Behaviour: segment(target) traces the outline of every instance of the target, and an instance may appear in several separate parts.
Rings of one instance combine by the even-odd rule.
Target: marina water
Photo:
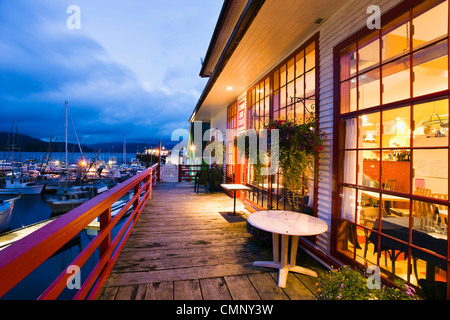
[[[96,235],[85,229],[69,243],[46,261],[6,295],[1,298],[1,300],[35,300],[45,290],[60,273],[65,271],[68,266]],[[46,194],[40,195],[24,195],[15,202],[9,226],[9,228],[2,233],[8,232],[32,225],[46,220],[53,217],[52,211],[45,200]],[[98,251],[91,257],[80,270],[81,278],[82,283],[87,277],[98,260],[99,255]],[[34,159],[41,162],[44,158],[45,153],[35,152],[21,152],[21,160]],[[77,291],[76,289],[70,290],[66,288],[61,295],[59,299],[72,299]],[[81,154],[77,153],[69,153],[69,163],[76,163],[81,158]],[[52,153],[52,160],[65,160],[65,153]],[[107,162],[110,158],[108,154],[102,154],[96,158]],[[136,157],[136,155],[129,152],[126,156],[127,162]],[[117,159],[118,164],[122,163],[123,154],[118,154],[114,157]],[[84,155],[85,158],[93,160],[96,154],[90,153]],[[122,224],[118,223],[114,228],[112,236],[119,230]],[[0,195],[1,200],[8,199],[12,197],[7,195]],[[14,160],[19,161],[17,153]],[[10,158],[5,157],[5,159],[10,160]]]

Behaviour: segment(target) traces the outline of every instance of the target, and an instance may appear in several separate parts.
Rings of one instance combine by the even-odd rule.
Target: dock
[[[272,247],[258,244],[246,230],[246,218],[249,213],[243,206],[238,204],[237,209],[243,215],[233,216],[228,214],[233,208],[233,199],[221,192],[205,193],[205,188],[200,188],[200,193],[195,193],[193,183],[161,182],[157,186],[142,213],[131,235],[99,296],[99,300],[315,300],[317,279],[301,274],[289,273],[286,288],[278,288],[276,270],[251,266],[254,260],[272,260]],[[325,267],[302,250],[298,250],[297,262],[319,273],[327,271]]]

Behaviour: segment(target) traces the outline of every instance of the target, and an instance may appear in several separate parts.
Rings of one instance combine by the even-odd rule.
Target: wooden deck
[[[198,195],[194,192],[192,183],[184,183],[160,182],[145,208],[99,297],[102,300],[254,300],[311,300],[316,298],[314,294],[316,279],[308,276],[289,273],[286,288],[282,289],[276,285],[277,272],[271,269],[253,267],[252,262],[256,260],[272,260],[272,247],[265,247],[255,243],[245,229],[245,218],[248,213],[239,203],[237,209],[245,214],[241,216],[231,216],[226,213],[233,209],[233,200],[222,193],[206,194],[203,187]],[[297,262],[320,273],[327,270],[302,250],[298,250]]]

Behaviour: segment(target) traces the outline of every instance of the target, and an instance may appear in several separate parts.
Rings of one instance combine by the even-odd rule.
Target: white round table
[[[305,268],[296,265],[296,259],[298,244],[298,240],[299,236],[309,236],[321,234],[327,231],[328,227],[325,221],[305,214],[289,211],[284,211],[274,210],[272,211],[260,211],[250,214],[247,219],[250,224],[262,230],[272,233],[273,245],[273,261],[257,261],[252,264],[255,266],[279,269],[278,282],[278,286],[284,288],[286,284],[287,276],[289,271],[309,275],[315,277],[319,276],[315,271]],[[288,262],[288,251],[289,237],[292,237],[290,257]],[[281,235],[281,253],[279,249],[279,241]]]

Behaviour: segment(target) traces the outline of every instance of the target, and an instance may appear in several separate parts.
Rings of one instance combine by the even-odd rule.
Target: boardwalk
[[[203,187],[197,195],[193,190],[193,184],[183,183],[161,182],[157,187],[152,198],[147,204],[111,274],[99,298],[104,300],[109,299],[124,300],[137,299],[160,300],[260,300],[306,300],[315,299],[314,292],[316,279],[307,276],[290,273],[286,288],[280,289],[276,283],[277,273],[270,269],[252,267],[252,262],[256,260],[272,260],[272,249],[256,244],[246,231],[245,222],[246,211],[238,204],[238,210],[245,212],[243,216],[230,216],[225,212],[232,211],[233,200],[222,193],[206,194]],[[299,249],[297,261],[318,272],[323,272],[325,268]]]

